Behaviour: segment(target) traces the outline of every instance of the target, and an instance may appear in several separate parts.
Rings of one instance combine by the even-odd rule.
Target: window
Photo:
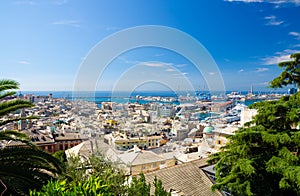
[[[146,166],[144,165],[142,165],[142,170],[146,169]]]
[[[157,167],[157,163],[155,163],[157,162],[153,163],[153,168]]]

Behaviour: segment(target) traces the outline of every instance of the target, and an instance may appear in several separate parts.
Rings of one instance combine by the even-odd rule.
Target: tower
[[[27,123],[25,119],[23,120],[19,120],[18,123],[18,130],[21,131],[25,129],[26,129]],[[22,109],[20,113],[19,117],[22,118],[26,117],[26,115],[23,109]]]

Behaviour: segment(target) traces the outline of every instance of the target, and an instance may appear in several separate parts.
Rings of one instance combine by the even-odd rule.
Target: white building
[[[241,126],[242,126],[246,123],[251,121],[256,114],[258,113],[256,109],[243,108],[241,111],[240,122]]]

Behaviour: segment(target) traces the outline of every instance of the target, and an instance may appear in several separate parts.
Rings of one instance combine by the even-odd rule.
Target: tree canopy
[[[234,195],[300,195],[300,131],[297,129],[300,121],[300,94],[299,92],[291,96],[283,96],[280,100],[259,102],[249,107],[259,110],[258,113],[248,125],[238,130],[235,135],[230,136],[230,143],[223,147],[221,151],[211,156],[209,162],[215,163],[216,175],[216,183],[211,189],[216,189],[229,191]],[[291,55],[296,60],[292,62],[283,62],[278,65],[287,69],[282,74],[271,82],[271,86],[278,87],[289,84],[299,84],[300,80],[299,78],[300,74],[297,65],[299,65],[299,54]]]
[[[290,55],[291,60],[289,61],[280,62],[278,65],[279,67],[283,69],[282,73],[277,77],[270,82],[270,87],[275,88],[280,88],[287,85],[292,84],[297,85],[299,88],[300,84],[300,53],[296,53]]]
[[[133,176],[130,182],[123,172],[112,163],[99,156],[94,155],[84,162],[78,157],[73,157],[69,159],[66,165],[65,171],[61,174],[57,180],[48,182],[48,184],[44,185],[41,190],[31,190],[30,195],[35,196],[46,195],[44,196],[61,195],[69,196],[74,195],[108,195],[144,196],[150,196],[150,192],[151,184],[146,182],[144,175],[142,173],[138,176]],[[170,194],[163,188],[161,180],[155,178],[153,184],[155,188],[154,196],[169,196]]]

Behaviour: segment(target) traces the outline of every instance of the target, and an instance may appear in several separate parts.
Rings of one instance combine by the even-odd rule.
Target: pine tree
[[[270,82],[270,86],[273,88],[280,88],[283,86],[289,85],[290,84],[294,84],[298,86],[299,88],[300,84],[300,53],[297,53],[293,54],[289,57],[293,60],[282,62],[281,62],[277,65],[281,68],[284,69],[280,75]]]
[[[216,175],[216,183],[211,189],[216,189],[229,191],[234,195],[300,195],[300,132],[297,128],[300,118],[300,92],[290,96],[286,96],[276,101],[267,101],[254,104],[250,107],[257,109],[258,113],[247,127],[242,128],[237,131],[235,135],[229,137],[231,142],[224,147],[221,152],[211,155],[209,163],[215,163]],[[281,87],[281,85],[294,84],[300,84],[298,67],[300,54],[290,55],[297,60],[278,64],[281,66],[286,65],[287,69],[278,77],[271,81],[270,85],[274,87]]]
[[[167,192],[162,185],[162,181],[155,176],[153,184],[155,188],[154,196],[171,196],[171,193]]]
[[[132,177],[132,181],[129,186],[128,189],[128,196],[150,196],[150,188],[151,186],[149,182],[147,185],[144,174],[140,174],[139,178],[138,178],[135,176]]]

